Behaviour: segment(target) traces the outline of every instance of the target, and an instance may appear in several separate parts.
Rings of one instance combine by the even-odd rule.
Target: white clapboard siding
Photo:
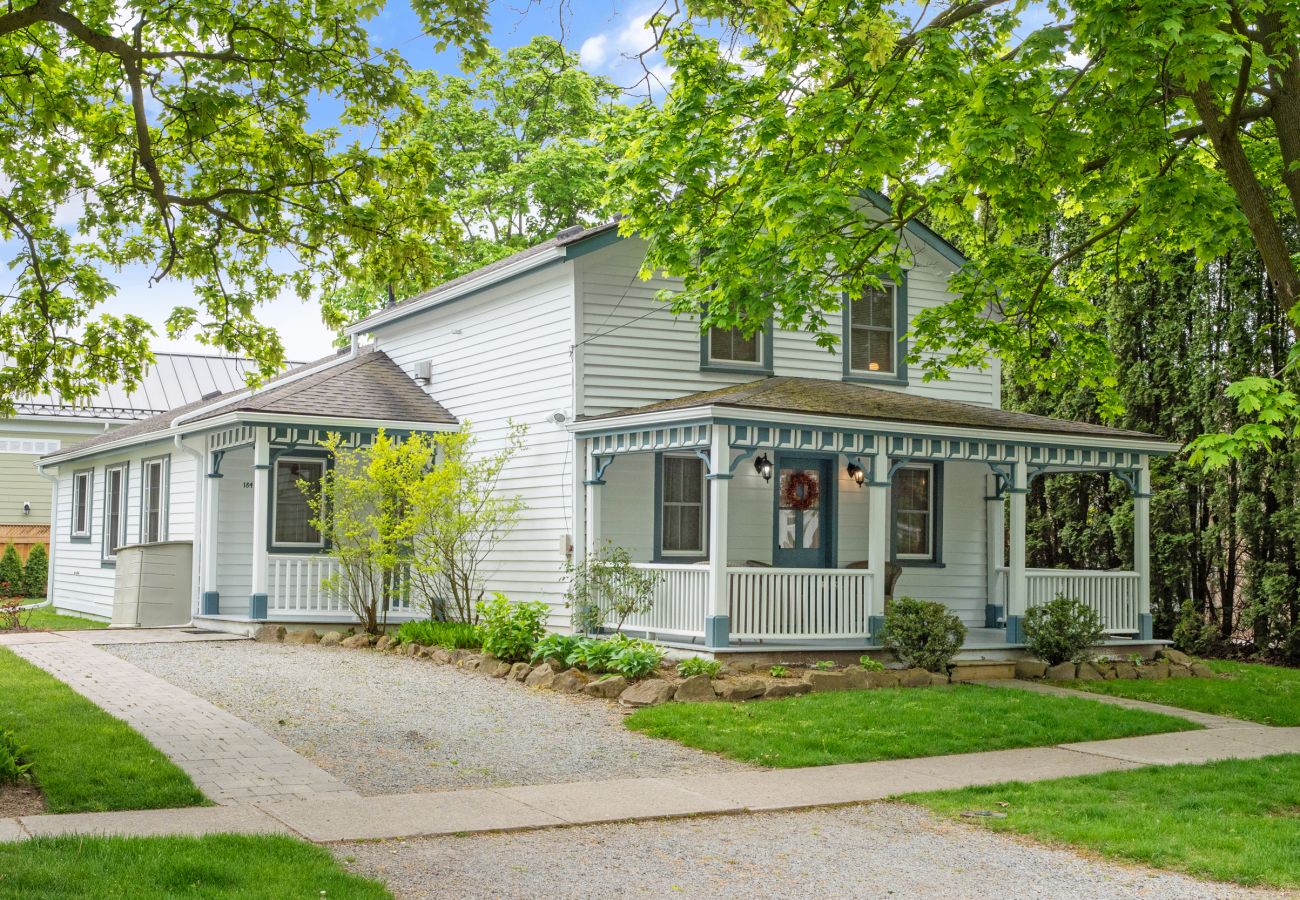
[[[578,352],[580,407],[584,414],[600,414],[753,380],[757,375],[701,372],[698,321],[692,317],[675,317],[656,296],[659,290],[675,288],[675,280],[659,278],[641,281],[636,274],[645,250],[641,241],[631,238],[576,260],[575,280],[580,301],[579,314],[583,343]],[[774,375],[841,379],[842,357],[816,345],[813,334],[779,329],[773,336]],[[987,405],[998,404],[995,368],[954,370],[949,381],[922,382],[920,366],[912,366],[911,383],[904,390],[915,394]],[[911,315],[949,299],[945,285],[952,268],[926,248],[918,253],[918,265],[909,273],[908,288]],[[828,317],[830,331],[838,336],[841,324],[838,312]]]
[[[572,516],[574,442],[564,427],[547,420],[556,411],[573,414],[572,346],[574,342],[572,274],[568,266],[554,266],[519,278],[495,288],[377,329],[372,338],[408,374],[424,361],[431,361],[432,377],[426,391],[463,422],[471,421],[480,452],[491,453],[501,449],[510,420],[528,426],[525,448],[504,470],[498,489],[503,494],[521,496],[527,505],[521,521],[490,557],[485,570],[487,591],[501,591],[514,600],[544,600],[552,606],[551,625],[568,625],[568,611],[563,607],[565,546],[574,531]]]

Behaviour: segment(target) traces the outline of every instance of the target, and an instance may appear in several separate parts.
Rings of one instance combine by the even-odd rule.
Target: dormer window
[[[867,288],[854,298],[846,300],[843,311],[844,321],[844,376],[849,380],[880,381],[906,383],[906,290],[890,283],[884,283],[878,288]]]

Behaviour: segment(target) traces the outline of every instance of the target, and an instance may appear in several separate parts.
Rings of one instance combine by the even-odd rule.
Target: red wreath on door
[[[819,486],[818,479],[811,473],[807,471],[797,471],[788,475],[784,480],[781,501],[784,507],[797,510],[806,510],[812,508],[817,504],[819,496]]]

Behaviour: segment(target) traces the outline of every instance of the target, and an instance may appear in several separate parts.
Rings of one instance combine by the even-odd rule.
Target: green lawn
[[[143,900],[147,898],[267,898],[331,898],[365,900],[392,897],[381,884],[344,871],[327,850],[288,837],[268,836],[217,835],[202,838],[184,837],[127,838],[83,837],[41,838],[15,844],[0,844],[0,898],[41,898],[55,900],[93,896],[102,900]]]
[[[27,627],[34,630],[66,630],[97,629],[107,627],[108,622],[101,622],[76,616],[60,614],[55,612],[52,607],[45,606],[35,609],[28,614]]]
[[[941,755],[1094,740],[1195,729],[1187,720],[1114,707],[1079,698],[1056,697],[1015,690],[962,685],[929,688],[905,688],[810,694],[799,697],[743,704],[717,703],[673,703],[639,709],[625,720],[630,729],[748,762],[782,768]]]
[[[1208,661],[1220,678],[1185,678],[1156,681],[1122,680],[1087,682],[1070,682],[1069,686],[1087,691],[1150,701],[1207,713],[1234,717],[1274,726],[1300,726],[1300,670],[1267,665],[1224,661]]]
[[[0,648],[0,729],[14,732],[32,766],[32,774],[42,790],[50,812],[65,812],[186,807],[208,803],[187,775],[129,726],[113,717],[57,679],[10,652]]]
[[[1293,755],[1251,760],[1232,760],[1210,764],[1157,767],[1028,784],[1016,783],[903,797],[946,815],[959,816],[962,811],[982,810],[1006,813],[1006,819],[962,819],[992,828],[1075,845],[1108,856],[1186,872],[1195,876],[1254,885],[1300,888],[1300,756]]]

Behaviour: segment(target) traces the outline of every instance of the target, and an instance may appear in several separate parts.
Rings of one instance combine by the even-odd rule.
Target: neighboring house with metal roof
[[[195,354],[157,353],[136,390],[127,391],[117,385],[104,386],[96,395],[69,404],[52,395],[28,396],[17,399],[13,416],[0,418],[0,548],[12,540],[24,553],[37,543],[48,544],[52,493],[51,482],[40,474],[36,464],[39,457],[177,406],[241,386],[252,363],[242,358]]]
[[[628,548],[639,567],[660,575],[650,611],[630,617],[624,627],[666,642],[718,654],[771,650],[851,650],[877,644],[887,594],[942,601],[976,631],[976,643],[1016,646],[1024,611],[1063,592],[1095,606],[1115,639],[1149,638],[1148,459],[1177,449],[1157,436],[1001,410],[999,363],[956,368],[946,382],[915,379],[907,350],[908,325],[918,312],[948,300],[947,282],[964,261],[950,244],[916,224],[901,235],[911,258],[900,281],[853,298],[828,323],[842,337],[838,353],[825,350],[809,333],[769,327],[755,336],[717,329],[701,335],[698,319],[673,315],[657,293],[679,287],[673,279],[638,277],[645,244],[610,225],[563,231],[553,239],[377,312],[349,329],[356,356],[302,367],[258,392],[185,409],[46,460],[59,476],[59,521],[71,524],[56,546],[56,605],[94,612],[112,587],[109,569],[92,598],[83,585],[108,558],[97,522],[119,523],[118,543],[151,538],[154,503],[138,503],[137,472],[165,454],[172,484],[168,534],[194,541],[193,615],[196,623],[247,630],[264,621],[343,623],[352,618],[321,584],[335,563],[308,528],[295,481],[324,471],[316,441],[325,431],[351,430],[360,442],[376,427],[435,430],[471,424],[484,454],[504,446],[512,421],[528,426],[526,446],[502,472],[497,489],[526,503],[522,519],[489,559],[482,589],[550,603],[552,628],[566,628],[564,564],[609,542]],[[1037,571],[1025,566],[1025,498],[1031,478],[1056,471],[1110,471],[1128,483],[1135,495],[1135,566],[1125,572]],[[101,505],[120,482],[129,499],[122,519],[104,516]]]

